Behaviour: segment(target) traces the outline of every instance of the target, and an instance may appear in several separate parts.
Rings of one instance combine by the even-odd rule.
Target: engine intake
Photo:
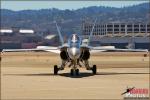
[[[68,59],[68,55],[66,51],[61,51],[60,56],[62,60],[67,60]]]
[[[80,59],[87,60],[90,58],[90,52],[87,50],[83,51],[82,52],[82,53],[80,57],[82,58]]]

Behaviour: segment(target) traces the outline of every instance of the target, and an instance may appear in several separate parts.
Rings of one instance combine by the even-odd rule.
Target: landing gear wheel
[[[96,65],[93,65],[92,72],[93,70],[93,74],[96,74],[97,73],[97,69]]]
[[[78,77],[79,74],[79,69],[76,69],[75,72]]]
[[[58,70],[59,70],[57,65],[54,65],[54,75],[57,75],[58,74]]]
[[[74,70],[72,68],[70,71],[70,75],[73,76],[74,74]]]

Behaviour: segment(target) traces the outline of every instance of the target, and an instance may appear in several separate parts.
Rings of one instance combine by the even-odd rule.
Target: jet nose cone
[[[76,48],[72,48],[71,52],[73,56],[76,56],[77,55],[77,51]]]
[[[69,51],[69,57],[72,59],[78,59],[80,55],[80,50],[76,48],[71,48]]]

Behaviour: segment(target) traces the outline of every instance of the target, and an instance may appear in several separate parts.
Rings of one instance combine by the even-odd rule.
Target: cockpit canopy
[[[70,47],[75,47],[79,48],[80,44],[81,44],[81,40],[79,36],[76,34],[72,34],[72,35],[69,40],[69,43]]]
[[[72,42],[76,42],[81,40],[80,39],[78,35],[76,34],[72,34],[71,39]]]

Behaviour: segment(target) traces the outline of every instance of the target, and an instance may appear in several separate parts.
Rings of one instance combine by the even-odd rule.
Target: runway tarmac
[[[125,92],[127,87],[144,88],[149,89],[149,56],[145,57],[144,58],[143,53],[108,53],[104,53],[96,54],[90,58],[91,64],[97,64],[98,68],[98,72],[97,75],[91,75],[92,71],[88,71],[83,68],[80,69],[80,76],[71,77],[69,73],[71,69],[67,68],[64,70],[59,72],[58,76],[53,75],[53,65],[60,63],[59,55],[56,55],[48,53],[41,53],[35,52],[30,53],[24,52],[26,53],[3,53],[1,63],[1,93],[2,99],[16,99],[20,100],[24,99],[28,100],[29,99],[123,99],[124,96],[120,94]]]

